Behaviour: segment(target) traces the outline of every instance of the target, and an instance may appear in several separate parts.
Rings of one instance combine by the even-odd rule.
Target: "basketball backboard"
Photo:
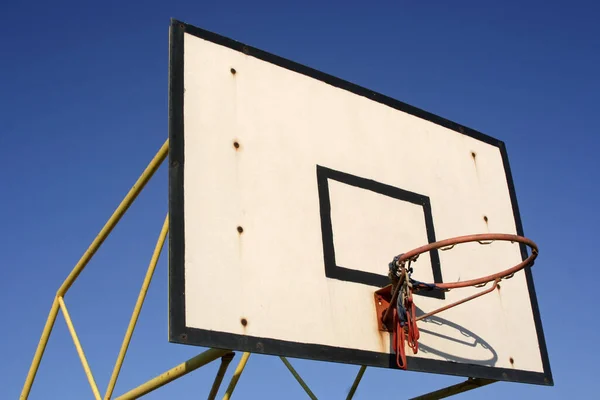
[[[491,232],[523,234],[507,154],[503,142],[453,122],[321,72],[187,24],[173,20],[170,39],[169,104],[170,157],[169,169],[170,249],[170,340],[177,343],[388,368],[396,367],[388,333],[378,331],[373,300],[373,291],[388,284],[388,264],[395,255],[435,240],[467,234]],[[408,370],[539,384],[553,384],[531,272],[529,267],[502,283],[502,289],[421,322],[420,353],[408,357]],[[434,252],[422,256],[415,266],[414,278],[432,282],[457,281],[500,271],[526,258],[526,249],[506,242],[486,246],[464,246],[449,252]],[[472,288],[418,297],[419,312],[426,312],[478,291]]]

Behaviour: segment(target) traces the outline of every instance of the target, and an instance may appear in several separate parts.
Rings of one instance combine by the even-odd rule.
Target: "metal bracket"
[[[392,285],[388,285],[374,292],[374,300],[376,311],[376,316],[378,328],[380,331],[389,332],[393,332],[393,322],[392,313],[386,314],[386,313],[389,308],[392,301],[393,294],[392,293]]]

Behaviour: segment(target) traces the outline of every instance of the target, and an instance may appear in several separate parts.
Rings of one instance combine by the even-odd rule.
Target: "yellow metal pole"
[[[115,226],[160,166],[168,154],[169,140],[167,139],[134,185],[130,190],[84,254],[59,289],[53,303],[30,367],[20,397],[21,400],[27,399],[31,390],[32,385],[36,375],[50,335],[58,313],[59,308],[58,297],[63,297],[74,281],[81,272]]]
[[[367,367],[365,366],[361,366],[357,375],[349,392],[346,398],[346,400],[350,400],[352,399],[363,376]]]
[[[318,400],[317,398],[307,385],[300,376],[290,363],[285,357],[280,357],[281,359],[292,374],[307,394],[312,400]]]
[[[409,400],[437,400],[445,398],[491,384],[497,381],[488,379],[480,378],[467,378],[469,379],[461,383],[444,388],[430,393],[412,398]]]
[[[55,322],[59,308],[58,298],[55,297],[39,342],[23,388],[20,396],[20,400],[26,400],[28,397],[40,363]]]
[[[214,349],[210,349],[208,350],[152,379],[132,390],[118,397],[116,400],[127,400],[136,399],[152,391],[201,367],[230,352],[230,350]]]
[[[158,239],[150,262],[136,303],[117,359],[104,398],[106,400],[110,399],[113,393],[128,347],[140,313],[157,264],[169,229],[169,219],[168,213],[165,219]]]
[[[122,201],[84,254],[60,287],[57,293],[58,297],[63,297],[71,286],[74,281],[79,275],[119,221],[160,166],[168,154],[169,143],[168,138],[155,156]]]
[[[62,297],[59,297],[58,299],[60,307],[73,340],[78,354],[91,387],[94,394],[95,400],[101,400],[101,396],[92,374],[92,373],[78,338],[74,327],[66,306]]]
[[[229,365],[233,359],[236,354],[232,352],[225,355],[221,358],[221,363],[216,375],[214,382],[208,397],[208,400],[213,400],[215,399],[223,379]]]
[[[224,396],[222,400],[228,400],[230,399],[235,388],[245,367],[247,362],[250,355],[250,353],[248,352],[243,353],[243,354],[231,380]]]

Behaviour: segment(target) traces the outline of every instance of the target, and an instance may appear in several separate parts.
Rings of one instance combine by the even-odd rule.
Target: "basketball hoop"
[[[396,354],[396,361],[399,368],[406,369],[405,341],[416,355],[418,350],[419,331],[416,322],[491,292],[497,288],[499,281],[513,277],[515,273],[526,267],[533,265],[538,253],[538,248],[535,243],[526,237],[509,234],[496,234],[477,234],[456,237],[428,244],[399,255],[389,264],[391,284],[375,292],[375,303],[377,314],[379,330],[393,332],[392,347]],[[519,243],[527,245],[531,250],[531,254],[523,261],[512,267],[500,272],[475,279],[460,282],[442,283],[424,283],[410,278],[413,271],[411,264],[416,261],[421,254],[435,250],[447,251],[459,244],[474,242],[484,245],[490,244],[495,241],[508,241],[512,243]],[[468,287],[482,287],[493,281],[492,287],[483,291],[420,316],[416,318],[416,307],[413,301],[413,294],[422,291],[440,290],[445,291]]]

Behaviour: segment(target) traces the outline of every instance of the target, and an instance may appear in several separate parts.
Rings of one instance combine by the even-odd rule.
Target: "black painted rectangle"
[[[369,191],[401,201],[407,202],[422,207],[428,243],[434,243],[436,239],[430,200],[427,196],[375,181],[317,165],[317,181],[319,198],[325,274],[329,278],[373,286],[381,288],[391,283],[388,276],[339,266],[336,261],[333,228],[331,216],[331,201],[329,189],[329,179],[357,188]],[[436,249],[430,252],[431,258],[431,267],[435,283],[443,283],[439,255]],[[442,291],[422,291],[415,294],[444,300],[446,294]]]

